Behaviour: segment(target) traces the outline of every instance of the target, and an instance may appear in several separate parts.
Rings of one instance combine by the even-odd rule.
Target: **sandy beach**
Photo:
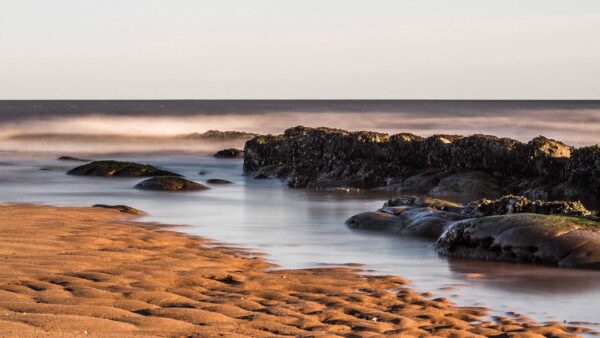
[[[489,320],[486,308],[455,307],[448,299],[432,299],[429,294],[420,294],[410,289],[407,281],[395,276],[364,276],[351,266],[345,267],[295,270],[280,270],[254,254],[169,230],[163,226],[136,222],[131,216],[115,210],[96,208],[64,208],[30,205],[0,205],[1,264],[0,269],[0,336],[12,337],[123,336],[190,336],[194,337],[235,336],[269,337],[276,336],[322,337],[423,336],[469,337],[502,335],[522,337],[548,336],[557,337],[575,336],[583,330],[554,323],[538,324],[519,314]]]

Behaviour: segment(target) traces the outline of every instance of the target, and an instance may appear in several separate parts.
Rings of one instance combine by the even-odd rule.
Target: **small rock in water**
[[[214,157],[219,158],[239,158],[243,157],[244,153],[244,151],[239,149],[231,148],[227,149],[221,150],[214,154]]]
[[[114,205],[100,204],[96,204],[91,207],[100,208],[102,208],[115,209],[123,213],[125,213],[135,215],[144,215],[147,213],[143,211],[129,206],[123,205]]]
[[[79,158],[70,156],[61,156],[57,158],[57,160],[66,161],[73,161],[86,162],[90,162],[90,160],[86,159]]]
[[[211,179],[209,179],[208,178],[207,183],[212,184],[231,184],[232,182],[227,180],[215,178]]]
[[[208,187],[199,183],[188,180],[180,177],[172,176],[159,176],[157,177],[151,178],[143,181],[135,185],[135,188],[143,190],[149,190],[170,191],[174,192],[178,191],[194,191],[210,189]]]

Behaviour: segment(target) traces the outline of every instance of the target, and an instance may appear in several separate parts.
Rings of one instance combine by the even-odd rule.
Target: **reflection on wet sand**
[[[536,294],[570,295],[577,293],[596,292],[600,291],[600,271],[560,268],[527,264],[491,262],[452,258],[447,258],[449,270],[458,278],[462,278],[477,274],[481,276],[470,283],[480,283],[490,288],[513,292]]]

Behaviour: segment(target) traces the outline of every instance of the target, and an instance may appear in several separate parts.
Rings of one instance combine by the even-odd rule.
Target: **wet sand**
[[[458,308],[446,299],[433,299],[427,294],[419,294],[409,288],[407,281],[395,276],[364,276],[352,267],[282,270],[249,252],[212,243],[207,240],[170,231],[157,225],[134,222],[130,216],[115,210],[95,208],[63,208],[28,205],[3,205],[0,211],[0,336],[37,337],[106,336],[190,336],[195,337],[234,336],[368,337],[381,335],[400,336],[440,336],[465,337],[501,335],[529,337],[544,336],[563,337],[574,336],[583,330],[555,323],[537,324],[518,313],[488,321],[486,308]]]

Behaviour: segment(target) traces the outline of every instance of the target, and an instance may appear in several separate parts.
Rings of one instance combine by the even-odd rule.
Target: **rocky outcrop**
[[[449,226],[437,241],[438,253],[449,256],[508,261],[551,264],[563,267],[600,268],[600,223],[588,219],[566,216],[531,214],[527,213],[485,217],[465,220],[456,222]]]
[[[268,135],[258,136],[246,142],[244,157],[244,169],[249,172],[286,179],[291,187],[306,188],[321,188],[346,187],[369,189],[373,188],[399,192],[427,193],[440,196],[458,193],[472,195],[477,198],[516,194],[543,199],[568,199],[575,198],[594,202],[600,194],[600,147],[573,148],[558,141],[539,136],[526,143],[511,139],[485,135],[473,135],[465,137],[457,135],[436,135],[425,138],[405,133],[393,135],[370,132],[352,132],[328,128],[310,128],[299,126],[287,130],[281,135]]]
[[[240,158],[244,156],[244,151],[239,149],[231,148],[227,149],[221,150],[214,154],[214,157],[219,158]]]
[[[135,185],[135,188],[143,190],[149,190],[168,191],[172,192],[187,191],[195,191],[209,189],[207,186],[185,179],[181,177],[171,176],[158,176],[143,181]]]
[[[405,196],[387,201],[381,209],[375,212],[365,212],[349,218],[345,223],[352,229],[383,231],[429,238],[437,241],[437,249],[440,254],[459,257],[541,263],[573,267],[600,268],[600,220],[578,202],[560,201],[531,201],[521,196],[505,196],[496,200],[481,200],[464,205],[428,197]]]
[[[157,168],[153,166],[131,162],[113,161],[96,161],[77,167],[67,172],[70,175],[94,176],[115,177],[140,177],[163,176],[180,176],[179,174]]]

